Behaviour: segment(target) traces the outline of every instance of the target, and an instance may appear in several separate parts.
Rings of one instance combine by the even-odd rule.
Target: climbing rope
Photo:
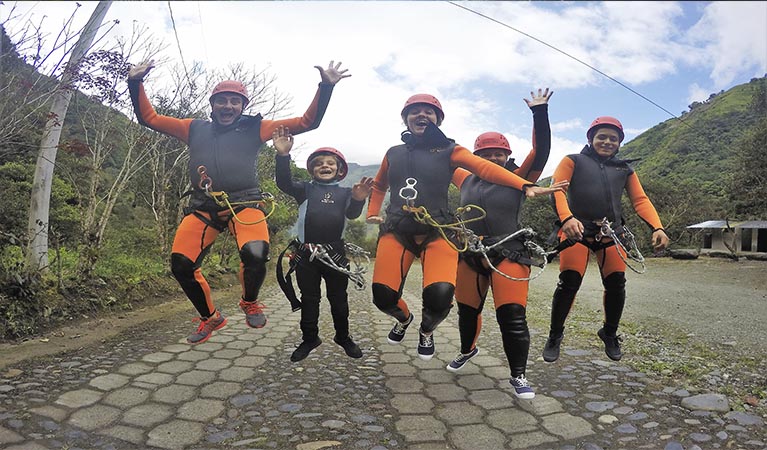
[[[446,224],[442,224],[435,220],[424,206],[415,207],[414,202],[417,197],[418,193],[415,187],[417,180],[413,177],[405,179],[406,185],[400,189],[399,196],[407,203],[401,208],[405,211],[413,214],[415,220],[420,223],[435,228],[452,249],[460,253],[467,251],[469,247],[469,242],[470,236],[474,234],[465,227],[466,224],[486,218],[486,211],[475,205],[468,205],[457,208],[455,215],[457,222]],[[476,217],[468,219],[463,219],[464,215],[473,210],[478,210],[480,215]],[[446,235],[445,230],[452,231],[461,248],[454,244],[452,240]]]
[[[219,206],[228,208],[231,213],[234,220],[243,225],[254,225],[265,221],[274,213],[276,202],[273,195],[267,192],[260,193],[260,199],[237,202],[230,202],[228,194],[224,191],[212,191],[213,180],[207,174],[207,168],[202,165],[198,167],[197,171],[200,176],[198,187]],[[253,222],[246,222],[241,220],[234,209],[234,206],[261,206],[266,207],[269,211],[263,218]]]
[[[600,226],[600,230],[595,236],[595,240],[599,242],[606,237],[612,239],[619,248],[618,253],[621,258],[627,266],[636,273],[641,274],[645,273],[646,269],[645,260],[638,248],[634,235],[624,224],[622,231],[619,235],[612,227],[612,223],[606,217],[595,223]],[[641,264],[641,270],[633,267],[629,260]]]

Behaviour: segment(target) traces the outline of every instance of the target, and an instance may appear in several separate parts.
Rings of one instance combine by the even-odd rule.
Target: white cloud
[[[767,2],[757,1],[753,2],[714,2],[707,6],[702,19],[689,30],[689,37],[694,44],[703,44],[711,70],[711,77],[714,82],[714,90],[719,90],[729,85],[741,73],[750,72],[752,76],[762,77],[767,71]]]

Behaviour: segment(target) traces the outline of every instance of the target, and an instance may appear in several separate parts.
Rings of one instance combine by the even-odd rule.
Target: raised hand
[[[363,200],[369,196],[372,191],[373,184],[374,180],[372,177],[362,177],[360,181],[354,184],[352,188],[352,198],[359,201]]]
[[[532,100],[524,99],[528,106],[532,108],[534,106],[538,105],[547,104],[550,98],[553,94],[553,91],[549,91],[549,87],[545,89],[545,92],[539,88],[537,96],[532,90],[531,95]]]
[[[347,69],[340,70],[341,61],[334,65],[334,61],[331,60],[329,64],[327,69],[324,69],[320,66],[313,66],[319,70],[323,83],[328,83],[334,85],[338,83],[341,79],[351,77],[351,74],[345,74],[349,70]]]
[[[133,66],[129,69],[128,78],[130,80],[142,80],[148,73],[151,69],[155,67],[154,60],[148,60],[150,61],[145,61],[137,65]]]
[[[273,146],[276,150],[278,155],[283,156],[288,156],[293,145],[294,139],[287,127],[281,126],[274,130],[272,136]]]

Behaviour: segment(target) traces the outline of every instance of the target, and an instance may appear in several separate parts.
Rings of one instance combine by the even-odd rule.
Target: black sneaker
[[[479,353],[478,347],[476,347],[467,354],[460,353],[456,356],[454,360],[449,363],[446,367],[448,371],[455,372],[459,371],[467,362]]]
[[[290,360],[293,362],[297,362],[302,360],[306,358],[312,350],[318,347],[322,343],[321,339],[318,338],[312,341],[302,341],[302,342],[291,355]]]
[[[414,318],[413,314],[411,313],[407,321],[404,323],[398,321],[391,330],[388,335],[387,339],[390,344],[399,344],[404,339],[405,333],[408,327],[412,322]]]
[[[544,361],[549,362],[554,362],[559,359],[560,353],[560,346],[564,335],[560,335],[557,337],[552,337],[550,335],[544,347],[543,353],[543,357]]]
[[[435,348],[433,336],[433,333],[425,334],[419,329],[419,341],[417,349],[418,357],[423,360],[429,360],[433,357],[435,352]]]
[[[618,336],[609,336],[605,334],[604,328],[600,328],[597,333],[600,339],[604,342],[605,346],[605,353],[611,360],[618,361],[622,358],[622,354],[620,344],[622,338]]]
[[[347,355],[348,356],[355,359],[360,358],[363,356],[362,352],[359,346],[352,340],[351,336],[347,336],[344,340],[339,340],[336,338],[334,338],[334,342],[342,347]]]

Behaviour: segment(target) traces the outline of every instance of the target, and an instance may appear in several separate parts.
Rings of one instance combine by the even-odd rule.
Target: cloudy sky
[[[341,61],[353,76],[339,83],[320,129],[296,137],[295,158],[300,166],[311,149],[332,145],[345,153],[349,161],[365,165],[379,163],[386,149],[399,143],[399,134],[404,128],[399,113],[405,100],[414,93],[431,93],[439,98],[447,115],[441,129],[450,137],[470,149],[478,133],[497,130],[509,137],[515,157],[522,160],[530,148],[532,116],[523,100],[533,89],[549,87],[555,92],[549,104],[553,138],[552,153],[544,175],[549,175],[564,154],[578,152],[585,142],[585,129],[596,116],[612,115],[623,121],[628,141],[645,130],[687,110],[689,104],[767,73],[767,2],[459,2],[437,1],[407,2],[382,1],[166,2],[114,2],[105,19],[120,21],[106,39],[127,38],[135,26],[146,27],[155,42],[165,44],[161,63],[147,80],[147,91],[160,84],[174,63],[200,61],[206,68],[224,67],[237,62],[275,74],[278,88],[292,97],[290,116],[302,114],[311,99],[320,77],[314,65],[326,66],[330,60]],[[43,16],[46,29],[57,29],[76,7],[74,2],[4,2],[0,16],[11,32],[25,22],[38,22]],[[96,2],[82,2],[75,21],[82,27],[95,7]],[[17,7],[12,21],[7,17],[13,5]]]

